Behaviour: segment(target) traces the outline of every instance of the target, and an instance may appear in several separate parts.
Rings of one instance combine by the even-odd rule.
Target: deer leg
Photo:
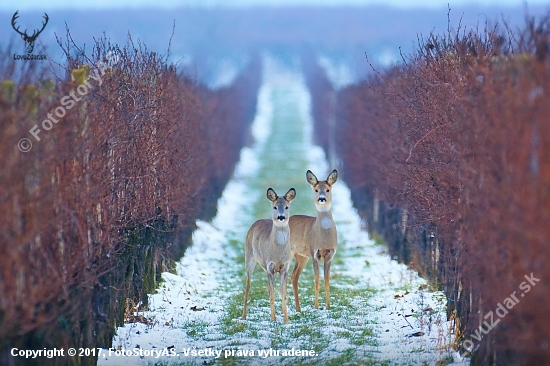
[[[251,278],[255,267],[256,266],[256,262],[257,261],[252,258],[252,254],[245,253],[245,267],[247,274],[247,278],[245,288],[244,299],[244,303],[242,319],[246,319],[247,311],[247,303],[249,294],[249,290],[251,282]]]
[[[284,265],[284,267],[280,274],[280,285],[281,289],[282,305],[282,309],[284,317],[284,320],[285,324],[289,323],[287,307],[286,296],[287,279],[290,262],[289,262]]]
[[[330,272],[331,260],[327,259],[325,259],[324,264],[324,278],[325,286],[326,304],[326,308],[330,310]]]
[[[247,278],[245,287],[244,298],[244,305],[243,310],[242,319],[246,319],[247,311],[247,303],[249,292],[250,285],[251,281],[251,274],[249,273],[247,273]]]
[[[292,282],[295,301],[296,307],[296,311],[301,312],[300,302],[298,292],[298,281],[301,274],[309,258],[296,254],[295,259],[296,257],[296,262],[291,277],[291,282]]]
[[[274,302],[274,282],[275,278],[274,267],[273,263],[269,263],[267,267],[267,273],[268,283],[267,287],[270,299],[271,313],[271,320],[274,321],[276,320]]]
[[[318,299],[320,286],[319,271],[319,265],[320,253],[318,250],[312,257],[313,266],[315,279],[315,295],[314,306],[317,310],[319,306],[318,303]]]

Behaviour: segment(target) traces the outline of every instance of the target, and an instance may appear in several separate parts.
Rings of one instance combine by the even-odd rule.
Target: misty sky
[[[43,0],[20,0],[15,3],[4,1],[0,2],[0,10],[7,10],[30,9],[43,10],[59,8],[91,8],[140,7],[144,6],[149,7],[172,8],[176,7],[195,6],[205,7],[267,5],[271,6],[282,5],[320,5],[324,6],[347,5],[357,5],[361,6],[370,5],[389,5],[401,8],[422,7],[436,8],[439,7],[447,7],[448,2],[451,6],[457,6],[471,4],[475,4],[484,6],[497,5],[522,6],[526,1],[519,0],[418,0],[414,1],[404,0],[96,0],[92,2],[88,2],[69,0],[50,0],[45,5]],[[545,4],[549,4],[550,0],[530,0],[526,2],[531,5]]]

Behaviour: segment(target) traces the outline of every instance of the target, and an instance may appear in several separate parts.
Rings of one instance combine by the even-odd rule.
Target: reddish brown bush
[[[343,164],[342,173],[353,192],[355,203],[366,218],[370,227],[386,237],[392,254],[410,263],[422,273],[440,282],[449,299],[449,312],[458,317],[458,333],[465,345],[474,344],[473,362],[484,364],[540,364],[550,358],[550,318],[544,306],[550,295],[550,270],[543,262],[550,257],[550,247],[544,243],[550,235],[550,131],[548,123],[550,112],[550,19],[546,17],[537,22],[529,20],[526,27],[516,35],[499,29],[430,36],[420,42],[417,53],[384,73],[376,73],[367,81],[341,91],[338,95],[336,145]],[[540,280],[500,321],[495,327],[487,332],[491,311],[496,320],[496,307],[515,291],[517,297],[523,292],[520,285],[530,273]],[[480,343],[471,336],[480,333],[480,324],[486,332]],[[314,94],[330,92],[316,90]]]
[[[2,52],[0,71],[2,75],[0,101],[0,146],[3,165],[0,174],[0,364],[11,364],[17,361],[9,355],[9,347],[33,348],[110,346],[115,322],[120,322],[127,296],[135,301],[146,301],[146,291],[154,290],[155,278],[165,267],[168,250],[175,255],[183,254],[196,219],[213,210],[217,198],[234,167],[255,107],[255,95],[259,78],[257,73],[249,71],[226,90],[211,91],[180,74],[159,55],[149,51],[139,43],[120,48],[100,39],[91,55],[85,56],[71,41],[63,46],[69,59],[65,78],[54,82],[41,75],[49,75],[34,63],[8,61],[12,52],[9,48]],[[60,105],[61,98],[83,87],[88,79],[88,90],[48,131],[41,122]],[[116,55],[118,63],[100,73],[101,83],[88,77],[108,55]],[[33,142],[32,150],[26,153],[17,150],[17,141],[26,137]],[[35,125],[41,130],[37,142],[28,131]],[[94,359],[70,361],[94,364]],[[46,360],[64,364],[68,360]]]

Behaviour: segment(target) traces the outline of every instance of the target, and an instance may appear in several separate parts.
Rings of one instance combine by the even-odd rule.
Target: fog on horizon
[[[380,1],[316,1],[302,0],[291,6],[256,6],[274,4],[287,5],[288,1],[263,1],[241,0],[230,6],[218,6],[220,1],[201,2],[202,7],[194,6],[199,2],[194,0],[177,2],[155,1],[156,8],[134,6],[125,8],[126,1],[99,2],[94,6],[117,6],[113,8],[93,9],[64,8],[69,1],[59,0],[49,3],[45,11],[38,1],[28,0],[17,3],[17,8],[4,4],[0,6],[0,47],[4,48],[11,44],[22,52],[25,45],[10,24],[15,11],[19,10],[17,25],[30,31],[40,26],[44,20],[44,11],[48,14],[49,22],[37,41],[37,49],[42,48],[50,61],[63,65],[64,59],[56,38],[64,40],[68,28],[76,44],[89,53],[95,40],[105,35],[114,44],[125,45],[130,38],[135,42],[139,41],[150,50],[166,55],[170,43],[170,60],[211,86],[223,86],[230,82],[246,64],[252,54],[262,52],[313,57],[345,84],[359,80],[372,70],[365,60],[365,54],[376,67],[387,67],[416,51],[419,37],[427,37],[429,33],[444,34],[449,26],[454,31],[460,26],[464,29],[482,29],[487,25],[508,24],[513,31],[524,25],[526,12],[532,15],[546,14],[549,7],[530,2],[528,6],[518,1],[496,2],[488,0],[480,4],[494,4],[489,7],[478,4],[468,6],[469,1],[451,2],[449,12],[447,2],[434,0],[414,2],[417,7],[391,7],[409,2],[393,0],[385,1],[383,7]],[[173,9],[166,9],[166,4],[180,4]],[[147,0],[142,0],[135,4],[152,4]],[[362,5],[353,8],[350,4]]]

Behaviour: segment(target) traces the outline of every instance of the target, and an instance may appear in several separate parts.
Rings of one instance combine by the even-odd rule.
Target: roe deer
[[[331,212],[332,196],[331,190],[332,186],[337,180],[338,173],[336,169],[330,173],[325,181],[320,181],[309,169],[306,173],[306,178],[314,192],[314,201],[317,211],[317,217],[302,215],[294,215],[289,219],[291,247],[296,259],[296,263],[291,276],[297,312],[301,310],[298,294],[298,280],[309,258],[312,257],[315,280],[315,294],[314,307],[318,309],[319,284],[319,261],[324,257],[324,274],[326,301],[326,308],[330,310],[330,266],[336,251],[337,243],[337,232]]]
[[[292,257],[292,253],[290,245],[289,216],[289,208],[290,202],[296,197],[296,190],[292,188],[282,197],[278,197],[275,191],[271,187],[267,191],[267,198],[271,201],[272,211],[272,216],[271,220],[267,219],[258,220],[251,226],[247,234],[245,244],[245,265],[247,276],[244,298],[244,306],[242,318],[246,320],[247,303],[252,274],[257,261],[267,273],[268,283],[267,289],[269,294],[271,307],[271,320],[275,321],[274,294],[274,287],[275,273],[279,272],[280,276],[280,287],[282,299],[282,307],[285,323],[289,323],[286,302],[286,286],[289,268]]]

